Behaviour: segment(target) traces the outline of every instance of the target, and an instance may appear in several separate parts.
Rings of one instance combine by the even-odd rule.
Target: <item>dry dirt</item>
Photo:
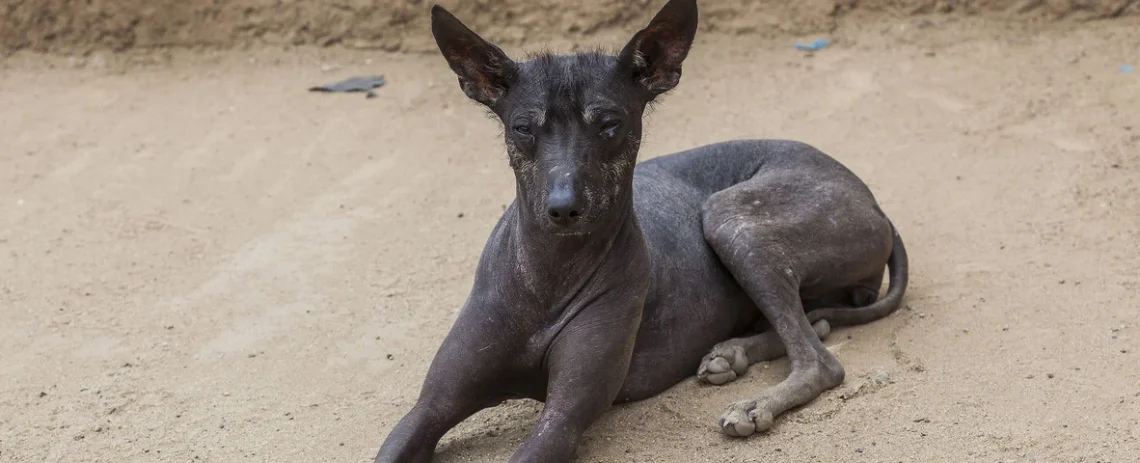
[[[272,0],[0,0],[0,53],[21,49],[73,53],[107,49],[120,50],[143,48],[229,48],[256,45],[335,45],[352,48],[394,51],[433,51],[426,13],[431,3],[440,2],[489,38],[508,45],[565,38],[588,39],[604,33],[626,33],[645,24],[662,2],[658,0],[383,0],[292,1]],[[1140,0],[714,0],[701,2],[701,30],[756,38],[829,32],[851,17],[866,14],[904,16],[933,13],[972,15],[1023,22],[1080,21],[1140,14]]]
[[[0,65],[0,462],[366,462],[415,397],[428,363],[466,296],[482,244],[514,190],[495,124],[463,96],[439,56],[301,48],[290,51],[177,52],[146,66],[116,54],[74,59],[20,53]],[[1139,18],[1025,29],[978,18],[934,16],[839,26],[835,45],[808,57],[787,42],[704,34],[695,46],[679,89],[667,97],[649,122],[643,157],[733,138],[768,137],[802,139],[831,153],[865,179],[908,241],[913,273],[905,309],[881,321],[833,333],[826,343],[847,367],[847,383],[781,419],[771,432],[748,440],[726,440],[714,428],[722,406],[776,383],[787,370],[783,360],[755,366],[744,379],[723,387],[703,387],[690,380],[651,400],[616,408],[592,429],[580,451],[582,462],[1133,462],[1140,453],[1140,109],[1140,72],[1124,73],[1120,65],[1140,65]],[[444,438],[439,462],[505,461],[536,420],[537,404],[517,401],[479,414]],[[368,72],[382,72],[390,82],[376,97],[306,93],[308,86]]]

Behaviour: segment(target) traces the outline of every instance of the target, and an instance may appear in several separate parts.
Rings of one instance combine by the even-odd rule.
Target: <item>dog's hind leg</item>
[[[731,339],[718,344],[703,358],[697,374],[698,379],[711,384],[720,385],[733,381],[744,374],[749,366],[758,363],[777,359],[786,355],[786,348],[775,331],[767,331],[756,335]],[[811,326],[818,337],[822,340],[830,333],[831,328],[826,320],[819,320]]]
[[[744,437],[771,428],[776,417],[790,409],[808,403],[825,391],[842,383],[845,373],[839,361],[825,348],[805,314],[800,296],[800,271],[796,267],[804,256],[796,255],[799,249],[816,250],[812,237],[804,238],[799,228],[803,219],[795,198],[777,184],[774,189],[760,184],[740,185],[715,194],[706,201],[702,218],[705,238],[723,263],[773,327],[789,358],[791,371],[786,379],[751,399],[743,400],[729,406],[720,419],[721,430],[727,435]],[[762,198],[777,198],[790,204],[762,204]]]

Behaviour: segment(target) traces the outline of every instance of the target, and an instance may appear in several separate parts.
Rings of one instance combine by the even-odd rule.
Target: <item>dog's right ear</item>
[[[431,29],[437,45],[451,68],[457,75],[461,88],[468,97],[492,108],[505,94],[514,80],[517,65],[498,47],[488,42],[471,30],[452,14],[439,5],[434,5],[431,10]]]

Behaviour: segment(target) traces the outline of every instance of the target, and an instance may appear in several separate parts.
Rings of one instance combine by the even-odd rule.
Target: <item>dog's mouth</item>
[[[589,234],[589,232],[584,230],[561,230],[550,233],[554,236],[559,237],[580,237],[585,236]]]
[[[600,229],[604,228],[612,220],[609,216],[611,211],[611,202],[606,200],[598,201],[590,201],[585,206],[581,215],[569,223],[560,223],[549,216],[545,208],[539,205],[545,204],[545,198],[541,198],[530,206],[533,212],[532,221],[545,233],[551,236],[562,237],[579,237],[592,234]]]
[[[600,214],[594,213],[587,213],[580,217],[576,222],[566,225],[561,225],[548,218],[541,221],[543,229],[551,235],[561,237],[582,236],[591,234],[601,225]]]
[[[552,220],[548,219],[543,220],[544,227],[550,234],[560,236],[585,235],[592,231],[594,227],[594,221],[584,216],[574,223],[567,225],[561,225],[556,223]]]

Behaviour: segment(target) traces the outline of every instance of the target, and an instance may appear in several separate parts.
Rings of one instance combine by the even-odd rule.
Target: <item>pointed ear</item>
[[[460,85],[465,94],[472,99],[490,107],[495,105],[506,92],[514,80],[516,65],[500,48],[488,42],[472,31],[453,15],[437,4],[431,8],[431,29],[437,45],[452,70],[457,74]]]
[[[636,83],[655,96],[671,90],[678,85],[681,74],[681,66],[692,44],[697,29],[698,15],[696,0],[669,0],[667,4],[656,14],[647,27],[638,32],[625,47],[619,55],[619,62],[632,73]]]

